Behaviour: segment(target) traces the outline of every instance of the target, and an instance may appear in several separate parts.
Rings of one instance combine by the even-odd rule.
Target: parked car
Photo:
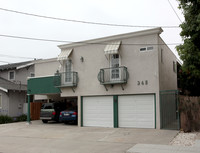
[[[67,123],[71,122],[77,124],[77,119],[78,117],[77,110],[74,110],[68,109],[60,112],[59,121],[62,122]]]
[[[53,102],[55,103],[44,103],[41,108],[40,116],[40,120],[41,119],[43,123],[47,123],[49,121],[54,121],[59,122],[59,115],[62,110],[66,109],[65,105],[63,103],[59,103]]]

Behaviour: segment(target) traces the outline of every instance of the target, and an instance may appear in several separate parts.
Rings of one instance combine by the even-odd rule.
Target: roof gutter
[[[20,69],[33,65],[35,64],[33,63],[30,63],[16,67],[17,70]]]
[[[138,31],[130,33],[121,34],[112,36],[106,37],[95,39],[83,41],[71,43],[69,44],[58,45],[58,46],[62,51],[62,49],[66,49],[80,46],[91,44],[98,44],[103,43],[103,45],[107,45],[105,44],[109,42],[109,41],[113,41],[129,38],[134,37],[147,35],[154,34],[161,34],[163,31],[164,30],[160,27],[156,28],[146,30]]]
[[[1,87],[0,86],[0,90],[1,90],[7,93],[8,91],[9,90]]]

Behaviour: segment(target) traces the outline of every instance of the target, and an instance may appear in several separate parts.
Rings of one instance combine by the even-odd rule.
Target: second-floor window
[[[15,71],[9,71],[8,74],[8,80],[15,80]]]
[[[146,51],[152,51],[153,50],[153,46],[146,46],[148,47],[144,47],[140,48],[140,50],[141,52]]]
[[[120,79],[120,68],[119,70],[120,62],[120,55],[118,54],[111,54],[110,56],[110,60],[111,74],[111,78],[112,80],[116,80]]]
[[[68,82],[72,82],[72,61],[69,59],[67,59],[65,65],[65,79],[64,79],[66,83]]]

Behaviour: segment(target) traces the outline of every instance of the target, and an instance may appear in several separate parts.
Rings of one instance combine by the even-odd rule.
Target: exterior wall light
[[[83,62],[84,62],[84,59],[81,55],[80,61]]]

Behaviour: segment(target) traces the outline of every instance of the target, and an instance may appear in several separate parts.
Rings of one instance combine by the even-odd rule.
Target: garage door
[[[83,97],[83,126],[87,126],[104,127],[113,127],[113,96],[103,96],[101,97]]]
[[[155,128],[155,112],[154,95],[133,95],[129,96],[119,96],[118,99],[119,123],[119,127],[125,127],[144,128]]]

